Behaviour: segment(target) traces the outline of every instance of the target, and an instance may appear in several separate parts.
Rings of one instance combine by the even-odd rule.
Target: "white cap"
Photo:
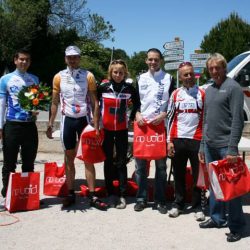
[[[76,55],[80,56],[81,52],[79,48],[76,46],[68,46],[65,51],[65,56],[71,56]]]

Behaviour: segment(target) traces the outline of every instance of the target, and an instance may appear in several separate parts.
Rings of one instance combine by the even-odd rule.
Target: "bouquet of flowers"
[[[51,98],[51,89],[50,87],[45,85],[45,84],[40,83],[39,85],[35,85],[25,86],[22,88],[18,94],[18,98],[21,108],[27,111],[35,111],[39,110],[44,111],[48,111],[50,106]]]

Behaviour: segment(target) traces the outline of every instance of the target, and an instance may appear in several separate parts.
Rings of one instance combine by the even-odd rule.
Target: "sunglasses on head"
[[[117,60],[113,60],[111,63],[111,65],[120,64],[126,67],[127,67],[124,61],[119,59]]]
[[[179,65],[179,69],[185,66],[189,66],[193,67],[192,63],[188,62],[183,62]]]

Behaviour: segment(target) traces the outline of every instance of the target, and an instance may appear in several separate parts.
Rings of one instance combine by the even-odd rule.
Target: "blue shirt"
[[[0,93],[1,105],[0,109],[1,116],[4,116],[4,112],[6,107],[6,120],[11,121],[31,121],[31,113],[24,110],[21,107],[18,100],[18,94],[20,90],[21,90],[23,86],[29,86],[35,84],[39,84],[39,78],[34,75],[27,73],[28,72],[22,73],[17,69],[13,72],[5,75],[0,79]]]

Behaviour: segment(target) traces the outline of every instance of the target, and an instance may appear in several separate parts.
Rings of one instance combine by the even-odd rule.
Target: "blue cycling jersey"
[[[0,128],[2,128],[3,118],[5,109],[6,107],[6,120],[13,121],[31,121],[31,113],[28,112],[22,109],[19,104],[18,99],[18,94],[20,90],[21,90],[23,86],[29,86],[33,84],[39,84],[39,78],[34,75],[27,73],[22,73],[18,70],[17,69],[13,72],[5,75],[0,79],[0,99],[1,103],[0,112],[0,116],[1,121]]]

